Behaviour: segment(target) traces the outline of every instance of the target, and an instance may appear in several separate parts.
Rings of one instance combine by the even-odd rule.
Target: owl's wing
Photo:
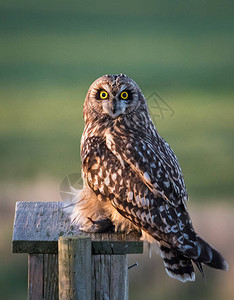
[[[128,139],[113,131],[113,133],[107,132],[106,137],[106,144],[109,149],[116,157],[122,165],[126,164],[130,166],[132,170],[138,174],[142,180],[155,195],[161,197],[176,207],[182,203],[185,205],[184,200],[188,199],[187,193],[182,173],[177,159],[174,153],[168,144],[160,137],[157,139],[147,138],[145,137],[141,139],[139,136],[133,135]]]
[[[95,138],[91,137],[86,140],[82,148],[83,166],[83,170],[85,175],[85,179],[90,187],[96,194],[99,200],[110,201],[115,208],[126,218],[151,235],[157,240],[166,245],[173,245],[176,247],[182,247],[191,243],[196,239],[194,234],[189,216],[183,205],[172,205],[159,194],[155,194],[142,179],[142,174],[131,167],[132,161],[130,164],[125,161],[122,153],[110,150],[101,138]],[[191,244],[191,247],[195,246]]]

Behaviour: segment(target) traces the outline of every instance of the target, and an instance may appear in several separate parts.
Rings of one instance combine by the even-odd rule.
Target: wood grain
[[[86,236],[90,236],[92,240],[92,254],[120,254],[143,253],[143,244],[140,240],[138,234],[134,233],[128,234],[104,233],[106,234],[91,234],[80,231],[78,226],[71,223],[69,216],[64,209],[65,204],[62,202],[16,202],[16,208],[13,235],[12,248],[13,253],[46,254],[58,254],[58,240],[60,236],[75,236],[79,235]]]
[[[107,299],[116,300],[120,299],[123,300],[127,300],[128,298],[129,290],[128,285],[129,287],[128,272],[128,266],[127,255],[92,255],[92,299],[99,300]]]
[[[28,288],[30,300],[45,299],[50,299],[54,300],[61,299],[100,299],[128,300],[128,272],[127,253],[143,253],[143,244],[136,233],[126,234],[109,233],[101,234],[96,234],[86,233],[79,230],[78,226],[71,224],[69,216],[64,210],[64,204],[61,202],[17,202],[16,207],[13,236],[13,252],[18,253],[29,253],[29,271]]]
[[[58,255],[54,254],[44,254],[43,257],[44,268],[43,269],[43,279],[44,283],[43,294],[44,299],[57,300],[59,299],[58,294]]]
[[[91,237],[85,237],[81,236],[79,237],[60,237],[59,242],[59,295],[59,299],[62,300],[72,299],[77,300],[91,300]]]
[[[58,300],[58,256],[55,254],[30,254],[28,260],[28,300],[37,300],[41,299],[52,300]]]
[[[43,282],[43,256],[44,255],[41,254],[37,255],[29,255],[28,268],[28,296],[29,300],[40,300],[44,298],[43,295],[43,291],[44,287]]]

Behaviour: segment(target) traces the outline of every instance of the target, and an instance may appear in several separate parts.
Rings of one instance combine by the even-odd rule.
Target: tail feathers
[[[177,279],[183,282],[190,281],[194,281],[195,279],[195,274],[191,259],[187,258],[183,256],[177,252],[175,252],[164,246],[160,246],[161,254],[161,255],[163,259],[166,271],[170,277]]]
[[[198,236],[197,239],[197,257],[190,257],[196,262],[197,262],[205,264],[213,268],[227,271],[228,269],[228,265],[226,261],[219,252]]]
[[[201,238],[197,235],[197,240],[196,247],[188,249],[182,253],[180,252],[174,251],[162,245],[160,247],[161,253],[164,263],[167,272],[169,276],[177,279],[183,282],[190,281],[195,281],[195,276],[194,269],[192,263],[193,261],[199,270],[202,274],[205,280],[205,275],[201,264],[205,264],[210,267],[223,270],[228,270],[228,265],[227,263],[220,253],[211,246]]]

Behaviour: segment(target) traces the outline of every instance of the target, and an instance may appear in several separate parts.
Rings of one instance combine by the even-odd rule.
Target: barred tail
[[[195,248],[187,250],[183,253],[172,250],[162,245],[160,247],[161,253],[164,263],[167,272],[169,276],[177,279],[183,282],[190,281],[195,281],[195,274],[192,262],[194,262],[204,277],[205,277],[202,267],[202,264],[205,264],[213,268],[228,271],[228,265],[227,263],[220,253],[211,246],[201,238],[197,235],[197,243]]]
[[[161,245],[160,247],[161,253],[166,271],[169,276],[173,278],[177,279],[183,282],[190,281],[194,281],[195,279],[195,274],[191,259],[185,257],[178,252],[173,251],[166,247]]]

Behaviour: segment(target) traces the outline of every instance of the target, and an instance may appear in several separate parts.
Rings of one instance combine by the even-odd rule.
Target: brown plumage
[[[220,269],[227,270],[228,266],[226,262],[218,252],[199,237],[194,230],[186,206],[188,198],[182,172],[174,152],[158,133],[150,117],[147,104],[143,94],[137,84],[125,75],[105,75],[96,80],[89,89],[84,104],[84,114],[85,126],[81,143],[81,153],[84,188],[77,193],[74,210],[71,217],[73,221],[79,223],[82,229],[88,231],[101,231],[107,229],[112,223],[117,231],[129,231],[135,228],[142,232],[142,238],[150,242],[156,241],[159,245],[166,270],[169,275],[182,281],[195,280],[195,275],[192,262],[196,264],[202,273],[202,263]]]

